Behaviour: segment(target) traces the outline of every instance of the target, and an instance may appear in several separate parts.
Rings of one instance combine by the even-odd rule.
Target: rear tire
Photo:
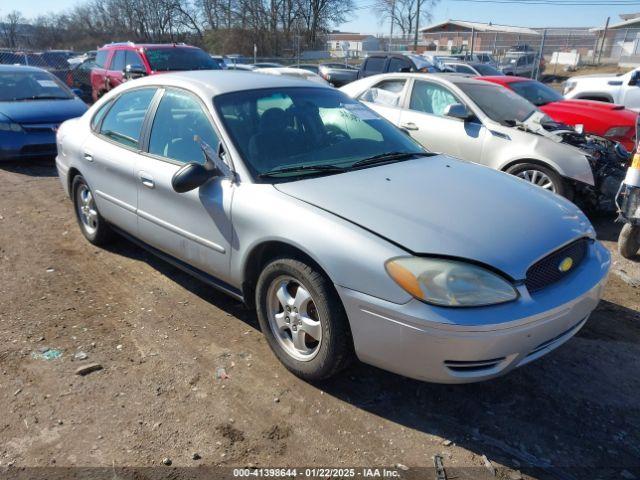
[[[285,367],[297,376],[309,381],[316,381],[326,379],[334,375],[347,366],[352,358],[353,345],[347,317],[342,304],[330,281],[313,267],[301,261],[291,258],[277,258],[266,265],[259,277],[256,288],[256,306],[258,318],[262,331],[270,347]]]
[[[636,226],[626,223],[621,230],[618,240],[618,251],[623,258],[630,259],[636,256],[640,247],[640,226]]]
[[[80,174],[73,178],[72,187],[72,195],[76,217],[81,231],[87,240],[94,245],[99,246],[108,244],[113,239],[113,232],[109,225],[100,214],[95,203],[95,198],[93,193],[85,180]]]
[[[506,173],[516,176],[531,183],[565,197],[571,199],[572,195],[572,190],[564,179],[554,170],[549,167],[544,166],[534,163],[518,163],[506,169]]]

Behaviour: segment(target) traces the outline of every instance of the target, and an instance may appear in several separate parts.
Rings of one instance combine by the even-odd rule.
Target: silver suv
[[[470,382],[494,377],[542,356],[572,337],[583,326],[600,297],[610,263],[608,252],[597,242],[588,220],[573,204],[554,194],[485,167],[429,153],[393,125],[357,101],[330,87],[292,78],[235,71],[169,73],[131,81],[107,93],[84,116],[64,123],[58,131],[57,167],[63,187],[71,195],[82,234],[95,245],[107,243],[115,230],[211,285],[256,308],[260,326],[277,357],[295,374],[310,380],[326,378],[344,367],[354,352],[362,361],[412,377],[437,382]]]

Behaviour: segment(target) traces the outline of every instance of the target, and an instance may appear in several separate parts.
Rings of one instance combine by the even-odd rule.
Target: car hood
[[[627,109],[624,106],[610,103],[584,100],[562,100],[564,101],[552,102],[539,108],[552,117],[552,113],[576,114],[590,118],[594,116],[599,120],[605,120],[616,121],[616,126],[629,124],[634,125],[638,113]]]
[[[63,100],[40,100],[13,102],[0,102],[0,114],[4,115],[14,122],[21,124],[40,124],[53,123],[58,124],[68,119],[83,115],[87,109],[87,105],[79,99],[74,97],[73,99]]]
[[[414,253],[464,258],[497,268],[514,279],[524,279],[529,265],[579,236],[594,236],[593,228],[582,212],[567,200],[509,175],[473,163],[460,161],[443,155],[438,155],[350,172],[274,185],[279,191],[332,213],[364,228]],[[356,244],[344,248],[359,248]]]

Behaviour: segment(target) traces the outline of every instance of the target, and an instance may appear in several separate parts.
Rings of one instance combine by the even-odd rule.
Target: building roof
[[[343,33],[330,33],[327,38],[331,41],[357,41],[364,40],[370,38],[375,38],[371,35],[365,34]]]
[[[635,28],[640,28],[640,13],[635,14],[623,14],[619,17],[623,19],[623,21],[609,25],[609,29]],[[595,32],[604,30],[604,26],[591,29],[591,31]]]
[[[489,32],[512,33],[519,34],[540,35],[540,33],[532,28],[502,25],[490,23],[473,22],[461,20],[456,20],[450,19],[436,24],[421,28],[420,31],[424,33],[433,33],[438,31],[444,27],[444,26],[451,25],[467,29],[473,29],[480,32]]]

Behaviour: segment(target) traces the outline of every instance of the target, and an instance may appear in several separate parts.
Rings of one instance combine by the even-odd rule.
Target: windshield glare
[[[202,50],[198,48],[186,47],[171,47],[169,48],[148,48],[145,52],[151,68],[154,71],[176,71],[199,70],[220,70],[221,68],[218,63]]]
[[[542,106],[552,102],[560,101],[564,98],[559,93],[547,86],[539,82],[533,81],[524,81],[520,82],[514,82],[510,83],[511,89],[530,102],[537,106]]]
[[[339,91],[321,88],[296,87],[235,92],[219,96],[214,99],[215,106],[230,136],[252,174],[256,176],[281,168],[326,165],[348,168],[360,160],[392,152],[424,154],[424,149],[406,135],[368,108]],[[289,173],[290,177],[301,173]]]
[[[0,73],[0,101],[36,100],[40,98],[45,99],[69,99],[73,98],[73,94],[55,77],[47,72],[35,71],[26,71],[24,72],[6,72]]]
[[[478,83],[461,83],[457,85],[490,119],[504,125],[507,125],[515,121],[523,122],[528,118],[536,111],[536,107],[532,104],[507,88],[497,85],[488,83],[485,85]]]

